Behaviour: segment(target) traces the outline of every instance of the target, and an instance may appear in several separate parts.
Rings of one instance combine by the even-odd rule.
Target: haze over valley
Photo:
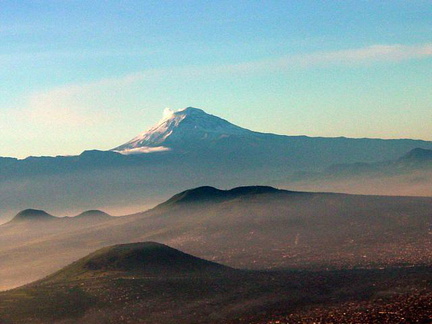
[[[88,150],[77,156],[31,157],[22,160],[0,157],[0,190],[5,208],[1,211],[3,219],[9,219],[22,209],[31,208],[45,209],[57,214],[74,214],[86,209],[102,209],[116,215],[141,211],[150,208],[179,191],[204,185],[228,188],[236,186],[262,184],[308,191],[329,191],[368,194],[427,196],[431,194],[427,181],[418,181],[420,171],[422,180],[430,178],[430,160],[418,161],[414,158],[408,165],[396,164],[414,149],[432,150],[432,141],[334,138],[319,138],[303,136],[287,136],[255,132],[232,124],[224,119],[206,113],[200,109],[190,107],[176,112],[169,111],[162,120],[153,127],[130,141],[109,151]],[[327,176],[328,170],[337,170],[342,164],[357,167],[371,165],[370,169],[388,165],[393,171],[374,174],[372,180],[368,172],[351,174],[342,179]],[[382,181],[371,190],[370,183]],[[314,177],[315,173],[324,173],[323,177]],[[354,185],[350,179],[356,179]]]
[[[432,323],[432,46],[432,4],[427,1],[227,1],[178,0],[174,1],[96,1],[0,1],[0,324],[346,324],[385,324]]]
[[[200,109],[190,107],[176,112],[166,111],[163,119],[155,126],[124,144],[107,151],[89,150],[77,156],[31,157],[22,159],[0,158],[3,223],[0,227],[0,290],[0,321],[7,323],[117,323],[264,322],[272,320],[293,323],[313,322],[323,318],[342,323],[352,319],[368,322],[378,318],[383,322],[390,323],[408,318],[418,322],[430,318],[431,295],[430,276],[432,241],[432,200],[429,186],[432,172],[432,143],[427,141],[367,139],[295,137],[255,132],[239,127]],[[179,251],[201,258],[194,259]],[[383,308],[393,315],[383,315]]]

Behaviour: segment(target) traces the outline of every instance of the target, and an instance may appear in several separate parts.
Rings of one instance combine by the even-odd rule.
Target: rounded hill
[[[112,217],[112,216],[100,210],[87,210],[89,211],[85,211],[74,217],[83,218],[96,219],[107,218],[107,219]]]
[[[198,258],[160,243],[152,242],[140,242],[127,244],[115,245],[98,250],[64,268],[46,279],[50,281],[69,280],[83,276],[87,277],[96,276],[103,274],[108,274],[129,273],[138,276],[174,276],[212,274],[220,272],[232,271],[233,269],[213,262]]]
[[[40,221],[56,219],[57,217],[53,216],[42,210],[32,209],[27,209],[20,212],[13,218],[11,222],[33,221]]]

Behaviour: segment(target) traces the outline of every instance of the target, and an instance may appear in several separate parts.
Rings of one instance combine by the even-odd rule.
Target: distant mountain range
[[[71,220],[75,221],[80,220],[78,221],[88,220],[93,221],[108,220],[113,219],[113,217],[104,212],[97,210],[92,210],[86,211],[76,216],[68,217],[57,217],[49,214],[42,210],[29,209],[19,212],[8,224],[12,224],[25,222],[42,221],[66,221]]]
[[[35,172],[44,174],[57,171],[64,172],[90,168],[119,167],[126,165],[140,165],[155,162],[160,162],[165,158],[174,159],[189,155],[200,160],[212,159],[217,156],[215,163],[242,159],[246,158],[250,159],[248,166],[260,166],[263,161],[268,168],[284,164],[287,169],[321,169],[336,163],[377,162],[396,159],[414,149],[432,149],[432,142],[418,140],[402,139],[385,140],[381,139],[357,139],[341,137],[335,138],[279,135],[255,132],[235,125],[221,118],[206,113],[200,109],[189,107],[165,116],[161,122],[128,142],[109,151],[86,151],[78,156],[32,157],[22,160],[7,158],[0,158],[0,177],[19,176],[28,173]],[[135,158],[126,156],[130,154],[137,154]],[[164,152],[170,154],[159,154]]]
[[[380,176],[397,175],[414,171],[432,171],[432,150],[416,148],[401,156],[399,159],[380,162],[373,162],[369,163],[363,162],[340,164],[335,164],[318,172],[307,172],[299,173],[292,176],[298,181],[313,178],[343,178],[343,177],[350,178],[354,176]]]
[[[268,166],[277,161],[283,161],[295,169],[312,168],[320,168],[334,163],[357,162],[374,162],[395,159],[415,148],[432,148],[432,142],[412,140],[351,139],[342,137],[336,138],[297,136],[289,136],[255,132],[238,126],[216,116],[211,115],[200,109],[189,107],[178,111],[165,113],[165,117],[158,124],[126,143],[113,150],[124,154],[169,151],[187,153],[214,150],[219,153],[234,154],[255,154],[254,159],[259,159],[259,155],[266,155]]]
[[[273,184],[278,179],[283,179],[295,172],[320,172],[334,165],[366,165],[396,160],[413,150],[432,150],[432,142],[404,139],[397,140],[333,138],[279,135],[255,132],[235,125],[221,118],[208,114],[200,109],[190,107],[176,112],[167,112],[161,122],[128,142],[109,151],[89,150],[77,156],[31,157],[21,160],[10,158],[0,158],[0,187],[3,217],[10,216],[19,210],[27,208],[50,209],[60,213],[72,213],[79,209],[113,209],[133,205],[148,206],[186,188],[208,185],[222,187],[259,184]]]

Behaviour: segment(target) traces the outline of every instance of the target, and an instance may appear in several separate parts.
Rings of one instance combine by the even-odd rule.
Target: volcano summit
[[[338,163],[375,162],[396,159],[415,148],[432,148],[432,142],[404,139],[393,140],[373,139],[357,139],[341,137],[334,138],[299,136],[291,136],[257,132],[235,125],[224,119],[207,113],[201,109],[189,107],[176,111],[165,109],[163,119],[153,127],[137,136],[128,142],[113,149],[113,151],[124,154],[149,153],[168,151],[183,153],[205,152],[209,154],[217,152],[218,159],[225,160],[224,154],[228,154],[231,160],[234,154],[250,161],[259,160],[259,164],[263,163],[262,157],[265,156],[265,164],[283,164],[295,169],[317,169]]]
[[[37,206],[63,214],[73,213],[77,210],[104,209],[113,213],[112,206],[138,205],[149,207],[175,193],[192,187],[213,186],[224,188],[248,185],[271,185],[299,171],[314,174],[336,164],[369,163],[397,160],[414,149],[432,150],[432,142],[406,139],[385,140],[381,139],[357,139],[341,137],[335,138],[281,135],[257,132],[235,125],[224,119],[207,113],[201,109],[189,107],[175,112],[165,109],[163,119],[154,126],[126,143],[107,151],[89,150],[77,156],[32,157],[22,160],[0,157],[0,190],[2,194],[2,204],[8,207],[3,216],[7,218],[30,206]],[[388,189],[382,194],[394,194]]]
[[[132,139],[132,140],[114,149],[116,151],[123,153],[139,153],[153,151],[161,151],[174,149],[183,150],[189,147],[205,147],[227,138],[251,138],[263,135],[235,125],[219,117],[208,114],[201,109],[189,107],[174,112],[168,109],[164,110],[164,118],[157,124],[145,132]]]

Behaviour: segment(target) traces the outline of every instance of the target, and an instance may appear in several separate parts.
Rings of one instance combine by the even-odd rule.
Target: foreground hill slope
[[[308,269],[329,269],[362,268],[432,264],[432,237],[431,233],[432,213],[432,198],[369,196],[321,193],[295,192],[257,186],[223,190],[207,187],[200,187],[179,193],[166,202],[149,211],[94,224],[90,226],[73,228],[63,225],[56,234],[56,222],[50,222],[50,231],[33,223],[14,226],[6,225],[0,226],[0,257],[2,264],[0,271],[0,287],[5,288],[36,280],[97,249],[109,245],[151,240],[163,243],[200,257],[234,267],[253,269],[278,269],[285,268]],[[11,235],[19,230],[20,235]]]
[[[64,280],[74,281],[91,276],[102,276],[108,272],[126,272],[130,274],[136,273],[142,276],[156,277],[169,276],[185,276],[204,273],[209,274],[217,274],[231,269],[216,263],[197,258],[162,244],[151,242],[145,242],[143,243],[134,243],[112,246],[101,249],[77,261],[51,276],[43,280],[43,282],[56,282]]]
[[[263,323],[275,320],[291,323],[311,323],[329,309],[326,317],[334,323],[349,323],[350,317],[331,316],[346,314],[347,304],[353,309],[367,305],[370,309],[365,315],[371,318],[382,318],[381,323],[394,323],[404,318],[417,322],[431,318],[428,308],[400,308],[388,315],[381,312],[402,298],[410,298],[409,305],[430,306],[426,298],[432,294],[430,267],[396,268],[381,270],[365,270],[306,272],[256,272],[236,270],[192,256],[158,243],[144,242],[103,248],[75,262],[47,278],[17,289],[0,293],[0,322],[13,324],[28,323],[241,323]]]

